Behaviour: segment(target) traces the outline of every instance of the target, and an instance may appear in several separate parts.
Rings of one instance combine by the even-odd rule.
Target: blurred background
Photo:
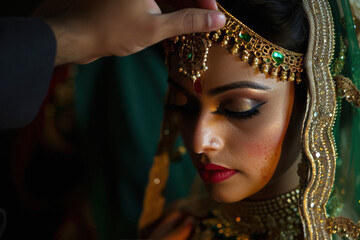
[[[1,188],[0,207],[6,210],[8,220],[3,239],[18,239],[22,237],[35,237],[39,239],[113,239],[136,238],[136,225],[141,212],[143,198],[149,172],[159,136],[163,110],[163,102],[166,90],[167,71],[164,64],[161,46],[156,46],[131,56],[122,58],[114,57],[104,58],[93,63],[81,66],[69,65],[62,66],[55,69],[49,92],[36,119],[27,127],[17,130],[1,132],[0,190]],[[172,165],[167,194],[168,201],[187,195],[194,171],[190,161],[186,159]]]
[[[22,129],[0,132],[0,205],[7,213],[7,225],[2,239],[34,238],[39,239],[125,239],[136,238],[138,219],[141,213],[142,202],[150,168],[160,133],[166,87],[167,73],[162,46],[158,45],[128,57],[112,57],[104,58],[87,65],[64,65],[55,69],[47,96],[36,119],[29,125]],[[166,195],[169,202],[180,197],[186,196],[195,171],[185,154],[183,161],[172,164]],[[0,9],[1,16],[29,16],[42,1],[30,1],[18,0],[9,2]]]

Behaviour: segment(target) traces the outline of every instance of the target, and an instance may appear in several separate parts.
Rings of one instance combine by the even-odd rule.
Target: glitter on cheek
[[[274,141],[274,139],[268,140],[258,141],[255,143],[248,145],[247,149],[248,153],[245,155],[249,157],[248,160],[247,168],[250,174],[263,183],[267,183],[271,179],[279,161],[281,153],[281,145],[278,141]]]
[[[271,179],[279,162],[280,157],[281,153],[281,144],[278,144],[278,146],[272,146],[271,149],[272,147],[271,151],[268,152],[267,157],[265,157],[264,167],[262,170],[262,179],[267,182]]]

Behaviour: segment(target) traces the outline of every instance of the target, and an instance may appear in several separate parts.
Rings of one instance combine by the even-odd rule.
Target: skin
[[[207,64],[210,69],[201,75],[203,91],[201,97],[196,93],[191,81],[178,72],[177,59],[172,58],[170,68],[170,98],[168,107],[178,115],[177,120],[186,147],[195,166],[200,162],[211,163],[239,171],[230,178],[222,182],[214,184],[205,184],[209,194],[214,200],[226,203],[224,210],[232,211],[241,200],[248,199],[258,200],[271,198],[294,189],[299,185],[299,179],[297,173],[297,166],[300,161],[301,137],[301,125],[305,110],[306,96],[299,95],[295,98],[295,83],[279,82],[266,76],[227,52],[226,48],[215,45],[210,50]],[[187,239],[191,236],[192,223],[195,219],[182,212],[173,212],[162,220],[149,238],[156,239]],[[219,107],[226,108],[233,111],[244,111],[259,103],[265,103],[258,108],[260,113],[249,118],[241,119],[231,118],[215,113]],[[210,94],[215,89],[235,82],[249,85],[253,82],[264,89],[255,89],[248,87],[236,88],[216,94]],[[183,106],[187,106],[184,111]]]
[[[214,163],[221,166],[238,170],[234,176],[222,182],[214,184],[205,184],[210,196],[215,200],[226,203],[224,210],[232,211],[242,199],[265,199],[274,197],[298,187],[299,181],[297,173],[297,165],[300,161],[301,137],[301,125],[305,110],[306,96],[299,95],[295,99],[294,83],[284,82],[279,82],[266,76],[227,52],[225,48],[215,45],[210,50],[207,64],[210,70],[202,74],[203,92],[201,96],[196,93],[191,81],[178,72],[177,59],[172,58],[170,68],[170,95],[169,106],[178,116],[178,124],[185,144],[195,166],[200,162],[207,163]],[[173,212],[162,220],[150,237],[156,239],[166,239],[170,236],[179,239],[188,239],[191,234],[192,222],[194,218],[183,213]],[[242,119],[236,119],[214,113],[219,107],[226,107],[233,111],[243,111],[265,101],[258,109],[260,113],[250,118]],[[264,89],[237,88],[215,95],[210,93],[215,89],[235,82],[244,83],[256,83]],[[183,106],[190,106],[191,112],[184,111]],[[174,222],[182,222],[185,217],[187,224],[174,224]]]
[[[129,55],[135,53],[164,39],[178,35],[194,32],[206,32],[215,30],[223,27],[225,23],[225,16],[217,10],[216,0],[181,1],[158,1],[161,3],[165,3],[176,9],[187,7],[188,8],[169,13],[163,14],[157,2],[153,0],[67,0],[63,1],[55,0],[48,0],[32,15],[43,18],[53,30],[57,43],[57,49],[55,65],[67,63],[87,63],[95,60],[101,57],[110,55],[123,56]],[[204,9],[189,8],[190,7],[199,7]]]
[[[293,151],[282,154],[282,147],[286,135],[300,138],[299,133],[287,132],[293,110],[294,96],[294,83],[278,81],[267,77],[256,69],[228,53],[226,48],[216,45],[211,48],[208,59],[209,70],[202,74],[203,92],[201,97],[195,92],[191,81],[177,71],[176,59],[173,59],[171,70],[170,90],[172,98],[169,106],[175,106],[180,131],[186,147],[195,166],[199,163],[210,163],[238,171],[235,175],[219,183],[205,184],[210,195],[215,201],[231,203],[246,199],[263,199],[276,196],[284,192],[294,189],[298,183],[296,175],[296,160],[301,147],[296,143]],[[241,112],[249,110],[258,106],[259,114],[244,118],[235,118],[222,113],[224,109],[234,112]],[[241,87],[215,93],[215,89],[230,85],[236,83]],[[216,113],[218,108],[223,110]],[[187,112],[190,106],[191,112]],[[286,179],[291,176],[290,180]]]

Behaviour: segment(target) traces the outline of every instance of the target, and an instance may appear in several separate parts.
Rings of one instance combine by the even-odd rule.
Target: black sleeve
[[[6,215],[4,210],[2,209],[0,209],[0,240],[1,238],[1,237],[4,231],[6,224]]]
[[[0,129],[9,129],[22,127],[31,122],[36,115],[47,92],[53,70],[56,51],[56,40],[52,31],[48,25],[39,19],[27,18],[0,18]]]

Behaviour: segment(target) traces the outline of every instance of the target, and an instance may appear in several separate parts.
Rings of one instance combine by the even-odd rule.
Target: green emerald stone
[[[251,35],[247,33],[241,32],[240,31],[239,36],[240,38],[246,42],[249,42],[251,39]]]
[[[281,52],[275,51],[273,51],[272,56],[273,59],[277,65],[279,65],[283,63],[284,61],[284,56]]]
[[[188,60],[191,60],[193,55],[193,54],[194,53],[190,52],[187,57]]]

